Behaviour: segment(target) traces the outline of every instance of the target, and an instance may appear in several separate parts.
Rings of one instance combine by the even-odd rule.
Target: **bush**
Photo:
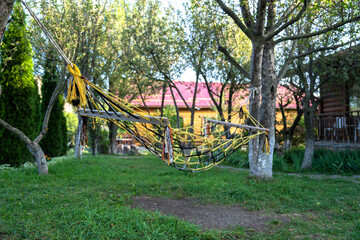
[[[39,109],[40,101],[36,84],[33,73],[32,49],[27,37],[27,33],[25,21],[25,14],[20,3],[16,1],[12,16],[4,35],[0,50],[0,83],[2,87],[2,95],[0,99],[0,118],[22,131],[27,136],[32,139],[38,134],[40,115]],[[28,161],[32,161],[33,158],[23,141],[16,135],[0,127],[0,164],[11,164],[11,166],[18,166]]]
[[[249,168],[249,165],[248,152],[240,149],[238,149],[233,153],[226,159],[225,164],[227,164],[235,167],[244,168]]]
[[[310,171],[327,174],[360,174],[360,150],[354,151],[348,150],[335,152],[327,149],[317,149],[314,151],[313,162],[313,167]],[[303,160],[305,149],[301,148],[295,148],[283,154],[282,156],[275,153],[273,157],[273,170],[277,171],[286,172],[301,172],[301,165]],[[245,168],[249,168],[248,153],[242,150],[238,149],[226,160],[225,164],[227,164],[236,167]]]
[[[349,151],[351,150],[333,152],[328,150],[320,149],[315,151],[313,162],[313,169],[320,173],[324,173],[347,174],[360,174],[360,150],[354,151]]]

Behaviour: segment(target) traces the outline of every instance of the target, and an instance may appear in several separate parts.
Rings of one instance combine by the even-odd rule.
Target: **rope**
[[[192,172],[205,171],[220,163],[241,146],[248,143],[251,139],[265,133],[267,136],[264,151],[269,153],[268,142],[268,135],[266,131],[247,132],[246,130],[237,128],[231,131],[230,128],[224,132],[218,123],[212,123],[211,132],[207,134],[207,121],[203,135],[189,132],[190,126],[180,129],[171,129],[170,126],[165,126],[161,117],[161,125],[155,125],[148,123],[142,123],[141,119],[149,120],[146,112],[109,92],[92,83],[82,76],[78,67],[69,60],[47,30],[27,5],[24,0],[19,0],[30,13],[55,48],[67,64],[67,69],[73,76],[73,80],[69,81],[68,90],[67,101],[76,107],[90,108],[89,112],[93,113],[95,108],[99,113],[104,110],[108,116],[120,117],[118,112],[127,117],[131,116],[133,120],[115,120],[115,118],[105,119],[112,122],[132,135],[134,139],[138,142],[153,154],[169,165],[173,166],[180,170],[184,170]],[[239,121],[245,121],[245,119],[250,119],[254,126],[259,126],[263,128],[259,122],[249,114],[249,113],[244,105],[241,109],[243,115],[243,119],[238,118]],[[261,86],[249,88],[250,93],[247,102],[250,98],[254,98],[256,92],[261,90]],[[85,110],[82,116],[87,116]],[[86,132],[86,123],[83,131]],[[85,137],[81,141],[86,142]],[[101,114],[97,117],[101,118]]]
[[[255,92],[256,94],[257,92],[260,93],[262,86],[261,84],[260,86],[256,87],[252,87],[248,89],[249,91],[249,95],[246,102],[246,104],[247,106],[251,97],[252,100],[255,96]]]
[[[72,62],[69,60],[63,51],[58,45],[53,38],[49,32],[36,16],[28,6],[25,1],[26,0],[19,0],[25,7],[29,12],[32,17],[33,17],[36,22],[40,27],[47,37],[52,44],[64,60],[67,64],[73,66]]]

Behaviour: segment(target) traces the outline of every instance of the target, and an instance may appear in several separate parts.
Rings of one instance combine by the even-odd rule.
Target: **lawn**
[[[35,169],[0,170],[0,239],[165,239],[347,239],[360,239],[360,185],[345,180],[327,179],[320,180],[283,175],[274,175],[274,181],[262,182],[247,179],[248,173],[225,169],[215,168],[209,171],[195,174],[183,172],[167,166],[157,159],[149,156],[120,158],[115,156],[101,155],[97,157],[87,156],[80,160],[68,157],[49,167],[49,176],[39,176]],[[256,231],[239,227],[232,230],[208,230],[174,217],[165,216],[157,212],[152,212],[130,207],[133,196],[143,196],[179,199],[186,197],[195,199],[203,204],[240,205],[249,210],[264,214],[285,216],[290,220],[285,222],[270,221],[265,231]]]

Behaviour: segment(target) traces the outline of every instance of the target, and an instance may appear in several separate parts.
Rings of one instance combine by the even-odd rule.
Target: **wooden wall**
[[[346,88],[346,84],[344,82],[342,83],[334,83],[328,84],[324,86],[321,92],[321,94],[323,98],[320,104],[319,109],[319,114],[332,113],[345,112],[349,110],[348,103],[348,96]]]

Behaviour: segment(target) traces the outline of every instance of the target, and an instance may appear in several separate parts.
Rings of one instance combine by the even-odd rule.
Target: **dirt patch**
[[[246,228],[250,228],[256,231],[264,231],[271,225],[277,225],[289,221],[289,218],[281,215],[272,216],[263,214],[259,212],[250,211],[238,205],[227,206],[215,205],[201,205],[191,198],[177,199],[153,198],[143,196],[132,198],[133,202],[132,207],[137,207],[151,211],[158,211],[163,214],[175,216],[183,220],[188,221],[208,229],[231,229],[240,226]]]

